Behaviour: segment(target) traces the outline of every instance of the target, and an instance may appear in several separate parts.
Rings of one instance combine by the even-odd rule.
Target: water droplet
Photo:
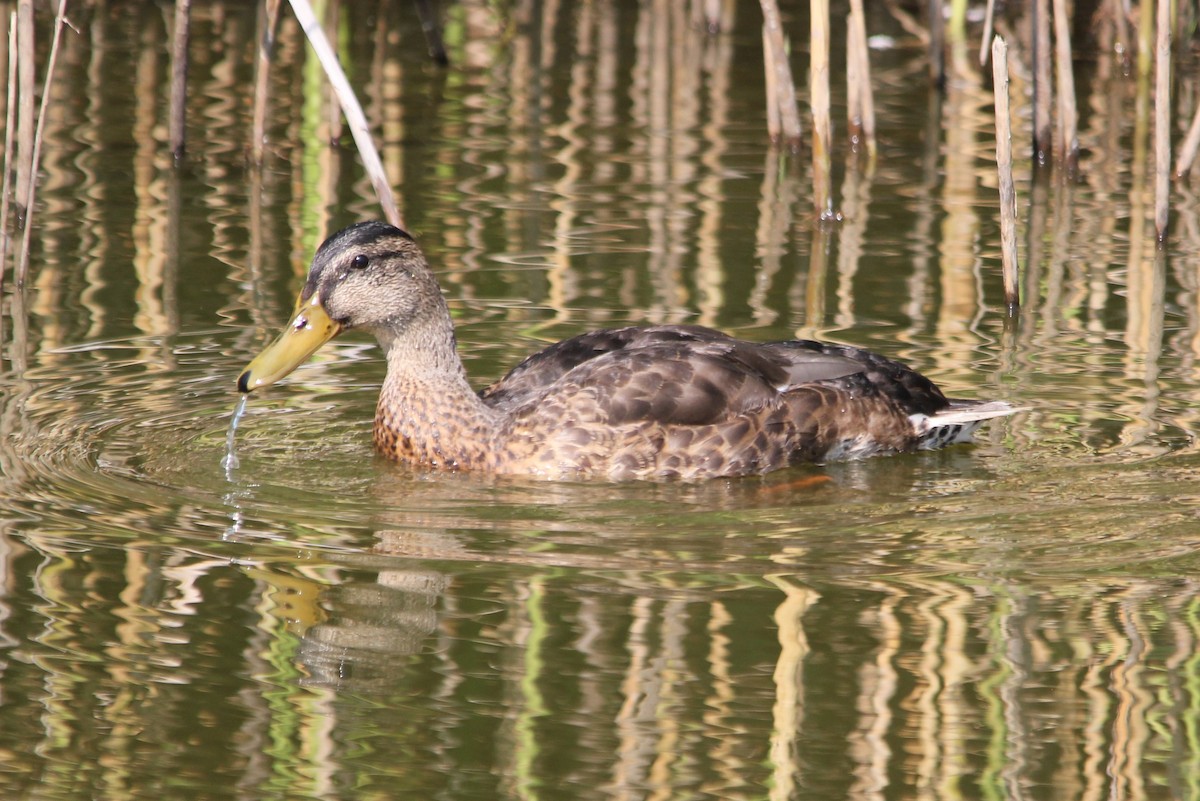
[[[235,452],[235,440],[237,427],[246,409],[248,401],[248,395],[242,394],[239,398],[232,415],[226,441],[226,451],[220,462],[221,467],[225,472],[227,480],[233,481],[233,471],[240,467],[240,461]]]

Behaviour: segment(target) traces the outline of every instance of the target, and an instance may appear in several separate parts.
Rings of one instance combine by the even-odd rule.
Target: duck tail
[[[910,416],[920,442],[918,447],[922,449],[934,449],[957,443],[968,442],[976,429],[986,420],[1010,415],[1030,408],[1016,406],[1004,401],[950,400],[950,406],[931,415],[917,414]]]

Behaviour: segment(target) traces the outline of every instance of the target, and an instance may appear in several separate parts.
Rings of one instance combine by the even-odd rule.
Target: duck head
[[[425,317],[445,315],[445,303],[419,246],[406,231],[379,221],[360,222],[331,235],[318,249],[290,321],[281,334],[248,365],[237,380],[238,391],[245,393],[270,385],[291,373],[327,342],[346,330],[359,329],[370,331],[387,347],[390,341],[402,335]]]

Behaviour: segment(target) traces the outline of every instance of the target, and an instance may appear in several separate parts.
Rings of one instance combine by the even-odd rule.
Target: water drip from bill
[[[240,466],[240,462],[236,454],[235,445],[236,431],[241,419],[244,415],[248,401],[248,395],[242,394],[239,398],[232,415],[226,441],[226,451],[220,462],[228,481],[233,482],[233,472]]]

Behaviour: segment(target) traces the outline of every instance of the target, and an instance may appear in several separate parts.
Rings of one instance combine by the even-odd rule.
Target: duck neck
[[[383,334],[378,337],[387,357],[387,374],[380,396],[374,424],[374,444],[385,455],[397,461],[449,470],[479,469],[491,446],[496,426],[495,413],[485,406],[470,386],[456,348],[452,325],[448,313],[445,320],[410,326],[402,337]]]

